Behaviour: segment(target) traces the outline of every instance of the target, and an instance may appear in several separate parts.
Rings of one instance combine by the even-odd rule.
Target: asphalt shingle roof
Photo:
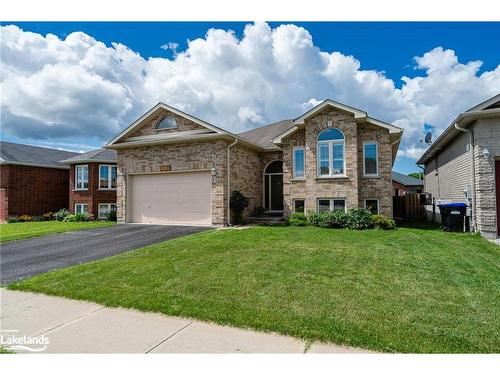
[[[78,155],[78,153],[42,147],[0,141],[0,163],[5,164],[19,164],[63,168],[67,168],[67,165],[66,165],[60,161]]]
[[[273,139],[293,126],[293,120],[283,120],[278,122],[260,127],[255,129],[237,134],[241,137],[263,148],[268,149],[273,149],[277,148],[271,143],[272,138]]]
[[[392,172],[392,180],[393,180],[403,185],[408,186],[423,186],[424,182],[423,180],[418,179],[393,171]]]
[[[102,148],[79,154],[76,156],[63,160],[66,164],[77,163],[83,161],[95,161],[97,162],[102,161],[109,162],[116,161],[117,157],[117,153],[116,150],[113,150]]]

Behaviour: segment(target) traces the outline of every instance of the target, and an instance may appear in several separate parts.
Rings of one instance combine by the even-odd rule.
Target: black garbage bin
[[[467,207],[466,203],[449,203],[447,204],[439,204],[438,207],[439,207],[442,221],[442,229],[445,231],[453,231],[464,232],[464,225],[466,222],[466,213]]]

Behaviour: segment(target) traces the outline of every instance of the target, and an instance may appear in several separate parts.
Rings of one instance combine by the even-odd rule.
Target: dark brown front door
[[[495,170],[496,190],[496,206],[497,216],[496,214],[497,222],[497,236],[500,235],[500,161],[496,160],[498,161],[495,161]]]

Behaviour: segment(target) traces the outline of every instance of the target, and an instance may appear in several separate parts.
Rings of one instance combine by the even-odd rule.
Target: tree
[[[413,173],[409,173],[408,176],[421,180],[425,179],[424,178],[423,172],[411,172]]]

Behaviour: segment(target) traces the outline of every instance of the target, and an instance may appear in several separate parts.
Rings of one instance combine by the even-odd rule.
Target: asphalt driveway
[[[200,232],[210,228],[204,227],[126,224],[109,227],[75,231],[4,243],[0,247],[0,283],[4,285],[20,279],[57,269],[111,256],[120,253],[179,237]]]

